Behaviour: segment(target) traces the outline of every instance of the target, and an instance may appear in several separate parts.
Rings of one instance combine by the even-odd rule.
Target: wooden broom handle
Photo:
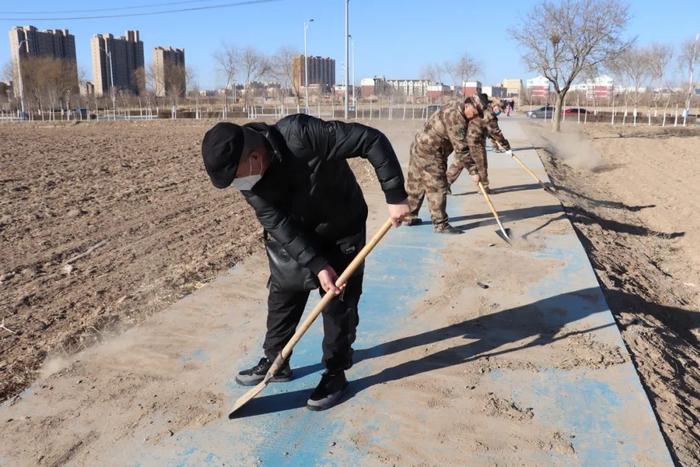
[[[335,294],[326,292],[319,303],[315,306],[277,357],[274,363],[270,369],[271,372],[277,364],[281,365],[291,354],[292,349],[322,311],[336,296]],[[335,283],[336,287],[343,286],[354,273],[369,254],[391,228],[393,224],[391,219],[388,219],[356,256],[337,279]]]
[[[538,182],[543,185],[543,183],[541,179],[528,167],[516,156],[512,153],[512,158],[516,160],[521,167],[526,171]]]
[[[500,220],[497,212],[488,195],[485,190],[481,181],[479,181],[478,184],[479,188],[487,202],[494,216],[499,223],[500,225]]]

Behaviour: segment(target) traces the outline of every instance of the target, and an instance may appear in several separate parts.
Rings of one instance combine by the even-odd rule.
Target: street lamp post
[[[309,103],[308,88],[308,69],[307,38],[307,33],[310,23],[314,21],[313,17],[312,19],[304,22],[304,73],[305,77],[304,81],[305,91],[305,113],[308,114],[309,112],[309,108],[308,101]]]
[[[356,85],[355,78],[355,50],[354,39],[350,36],[351,41],[352,55],[352,84],[353,82],[352,98],[353,106],[355,114],[355,118],[357,118],[357,107],[355,89]]]

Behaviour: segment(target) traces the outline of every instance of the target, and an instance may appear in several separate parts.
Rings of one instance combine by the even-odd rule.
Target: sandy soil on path
[[[700,464],[700,346],[700,219],[697,215],[700,204],[700,129],[645,127],[611,127],[605,124],[578,127],[572,124],[565,127],[562,135],[555,136],[534,123],[529,129],[534,141],[546,149],[541,152],[549,175],[559,188],[559,196],[586,249],[656,413],[676,463],[689,466]]]
[[[493,169],[494,200],[506,222],[521,239],[511,248],[500,242],[484,202],[469,189],[449,199],[448,209],[453,223],[466,231],[466,235],[435,238],[428,225],[392,232],[381,261],[368,265],[364,295],[376,302],[362,313],[350,399],[328,412],[312,413],[301,408],[318,378],[319,344],[295,352],[296,379],[288,386],[274,385],[253,405],[262,412],[233,423],[224,416],[241,390],[231,382],[236,367],[257,357],[264,324],[266,261],[260,251],[194,293],[118,336],[57,362],[24,393],[2,405],[0,463],[27,465],[98,465],[111,464],[172,465],[232,464],[439,465],[494,465],[580,464],[601,452],[619,460],[631,449],[638,465],[658,465],[665,454],[654,443],[655,425],[644,421],[646,398],[633,387],[637,379],[586,261],[575,258],[580,248],[555,199],[530,185],[520,169]],[[363,178],[371,211],[368,230],[374,230],[386,217],[383,199],[365,165],[355,169]],[[405,161],[409,141],[419,122],[374,122],[387,133]],[[580,388],[591,381],[625,397],[608,399]],[[587,417],[598,417],[619,438],[614,442],[592,422]],[[406,245],[423,255],[420,261],[391,252]],[[202,205],[236,205],[210,194],[202,194]],[[304,344],[320,333],[317,325]],[[210,238],[210,249],[221,238]]]

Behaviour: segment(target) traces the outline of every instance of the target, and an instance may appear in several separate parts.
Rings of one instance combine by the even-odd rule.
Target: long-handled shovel
[[[496,233],[510,245],[510,229],[504,228],[500,220],[497,212],[490,199],[490,198],[485,190],[481,181],[479,181],[478,184],[479,188],[487,202],[496,220],[500,230],[497,230]]]
[[[248,391],[236,401],[229,414],[229,418],[233,418],[233,414],[244,405],[251,400],[264,389],[279,370],[290,355],[294,347],[322,311],[336,296],[332,293],[326,293],[321,300],[313,309],[289,341],[275,359],[265,376],[262,382]],[[341,274],[336,281],[336,287],[339,287],[347,282],[348,280],[368,255],[390,229],[392,226],[392,222],[390,218],[384,224],[361,250]]]
[[[544,190],[552,194],[556,194],[556,189],[550,185],[545,183],[528,167],[514,154],[512,150],[508,151],[508,152],[511,157],[530,175],[541,185]]]

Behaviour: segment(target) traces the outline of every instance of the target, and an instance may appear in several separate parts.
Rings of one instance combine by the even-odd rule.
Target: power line
[[[36,11],[4,11],[3,14],[31,15],[38,14],[48,14],[52,15],[57,14],[59,15],[73,13],[87,13],[111,11],[142,9],[163,6],[171,6],[196,3],[204,3],[213,1],[215,0],[188,0],[184,1],[157,3],[135,6],[129,6],[106,8],[91,9],[71,10]]]
[[[68,17],[34,18],[18,17],[8,18],[0,17],[0,20],[7,21],[27,22],[40,21],[76,20],[116,18],[159,15],[166,14],[206,10],[249,5],[283,1],[281,0],[250,0],[239,2],[227,3],[215,5],[177,9],[165,10],[150,12],[107,15],[84,16]]]

